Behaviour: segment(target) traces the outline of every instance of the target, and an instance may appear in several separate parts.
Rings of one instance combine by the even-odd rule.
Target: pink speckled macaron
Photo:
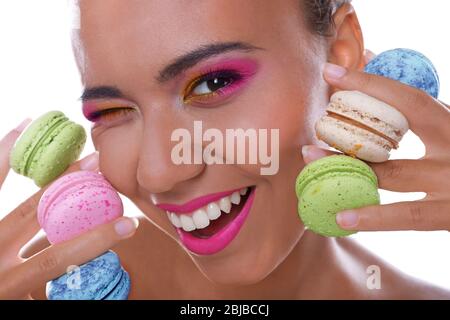
[[[114,220],[123,215],[123,204],[118,194],[107,180],[101,174],[85,171],[78,171],[62,177],[54,182],[46,191],[43,195],[38,206],[38,211],[37,215],[39,223],[46,233],[49,242],[53,244],[63,242],[71,239],[98,226]]]

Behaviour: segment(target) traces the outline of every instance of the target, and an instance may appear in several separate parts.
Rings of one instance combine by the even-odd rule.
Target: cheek
[[[270,210],[262,210],[259,215],[264,218],[258,219],[259,228],[268,228],[265,233],[274,245],[273,252],[279,252],[281,257],[287,249],[286,244],[295,244],[303,229],[297,214],[297,199],[295,193],[295,180],[304,165],[301,154],[301,146],[314,143],[315,137],[310,114],[317,112],[326,95],[326,87],[322,85],[322,80],[319,66],[304,60],[293,58],[285,61],[278,60],[267,67],[265,76],[258,89],[258,100],[257,127],[279,129],[280,136],[279,147],[279,171],[276,175],[263,177],[266,181],[264,192],[270,196],[271,204],[263,205]],[[273,219],[273,212],[278,212],[277,219]],[[266,223],[270,220],[270,228]]]
[[[140,143],[138,130],[133,128],[133,125],[116,128],[111,128],[99,134],[93,133],[92,138],[100,155],[100,170],[118,191],[128,196],[133,195],[136,191],[136,172]]]
[[[321,91],[318,85],[321,81],[317,75],[319,71],[310,66],[306,66],[302,63],[294,60],[290,62],[278,62],[272,66],[268,65],[267,76],[268,81],[261,84],[259,101],[261,101],[258,112],[258,116],[261,127],[279,129],[280,137],[280,156],[285,152],[295,149],[298,150],[303,145],[312,143],[314,139],[314,135],[313,126],[311,126],[311,112],[317,109],[317,97],[321,95]]]

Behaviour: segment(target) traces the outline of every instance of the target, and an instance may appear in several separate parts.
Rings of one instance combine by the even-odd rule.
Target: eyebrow
[[[173,61],[161,71],[157,80],[161,83],[171,80],[183,72],[199,63],[200,62],[208,58],[231,51],[241,51],[248,52],[257,50],[261,50],[263,49],[244,42],[223,42],[221,43],[214,43],[202,46],[177,58]]]
[[[87,88],[84,90],[82,95],[80,98],[80,100],[84,101],[96,99],[119,99],[124,98],[124,94],[116,87],[112,86],[96,86],[98,87]]]
[[[201,46],[194,50],[184,54],[176,58],[161,70],[156,80],[160,83],[164,83],[176,77],[185,71],[196,65],[202,61],[217,55],[232,51],[237,51],[250,52],[264,49],[245,42],[221,42],[217,43],[213,43]],[[86,88],[83,93],[80,99],[83,101],[95,99],[116,98],[125,98],[125,96],[117,87],[111,86],[97,86],[99,87]]]

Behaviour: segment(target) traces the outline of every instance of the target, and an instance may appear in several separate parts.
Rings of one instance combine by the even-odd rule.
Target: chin
[[[216,285],[233,286],[247,286],[256,284],[264,280],[277,266],[276,259],[271,259],[262,263],[255,263],[258,258],[253,255],[240,258],[239,257],[229,258],[225,261],[219,260],[210,262],[200,261],[196,257],[192,257],[197,267],[208,280]]]
[[[261,282],[271,275],[284,262],[301,239],[304,233],[304,228],[300,226],[290,229],[286,226],[287,233],[282,234],[276,233],[272,233],[267,236],[264,244],[253,238],[247,241],[248,246],[244,247],[241,243],[236,243],[237,251],[228,251],[228,254],[223,253],[215,256],[198,256],[188,252],[197,267],[208,280],[218,285],[235,286],[247,286],[256,284]]]

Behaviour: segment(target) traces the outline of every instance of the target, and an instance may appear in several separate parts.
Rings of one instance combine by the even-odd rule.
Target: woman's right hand
[[[40,287],[44,287],[47,282],[60,276],[66,272],[68,267],[74,265],[80,265],[95,258],[108,250],[122,240],[131,237],[137,229],[136,219],[122,217],[108,224],[103,225],[76,238],[66,242],[50,246],[27,259],[22,259],[19,254],[22,247],[34,237],[40,228],[37,219],[36,209],[41,196],[46,189],[43,188],[11,212],[0,221],[0,299],[31,299],[31,293]],[[0,142],[0,189],[10,170],[9,161],[9,154],[16,140],[29,122],[28,120],[6,135]],[[94,153],[71,166],[65,174],[79,170],[98,171],[98,154]]]

